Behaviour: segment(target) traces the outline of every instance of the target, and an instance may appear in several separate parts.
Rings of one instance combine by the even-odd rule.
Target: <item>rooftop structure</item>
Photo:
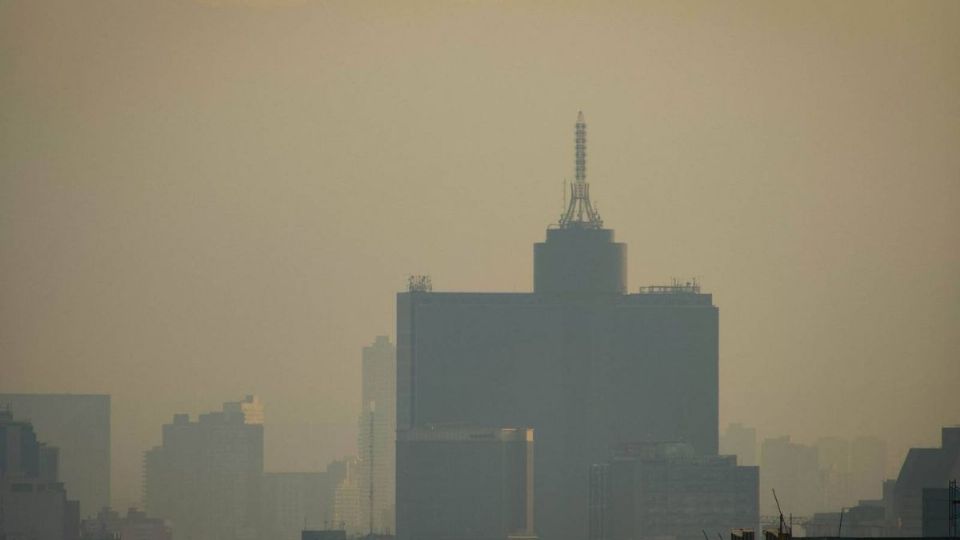
[[[570,197],[566,212],[560,217],[559,226],[565,229],[575,228],[602,229],[604,223],[590,201],[589,185],[586,181],[586,125],[583,112],[579,111],[575,128],[575,180],[570,186]]]

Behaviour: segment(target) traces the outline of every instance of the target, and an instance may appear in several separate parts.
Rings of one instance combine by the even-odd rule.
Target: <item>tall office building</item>
[[[705,531],[712,537],[718,534],[726,537],[732,529],[755,528],[759,520],[758,493],[759,474],[757,466],[738,466],[734,456],[711,456],[697,455],[688,443],[656,443],[630,446],[623,449],[611,462],[591,467],[590,531],[587,537],[591,540],[627,540],[645,538],[672,538],[676,540],[699,540]]]
[[[198,421],[192,422],[186,414],[175,414],[172,424],[163,425],[162,444],[145,453],[145,508],[149,515],[172,520],[176,540],[252,540],[257,538],[260,512],[260,485],[263,473],[263,406],[255,396],[248,396],[240,402],[224,403],[222,411],[201,414]]]
[[[359,461],[357,457],[351,457],[344,460],[344,474],[334,491],[333,518],[332,528],[345,530],[350,536],[358,536],[365,533],[367,524],[361,522],[361,511],[360,507],[361,493],[360,482],[358,473]]]
[[[831,511],[854,506],[861,500],[877,499],[881,498],[886,466],[886,446],[883,440],[873,437],[859,437],[851,441],[836,437],[819,438],[816,444],[822,491],[821,506],[817,509]]]
[[[509,537],[529,537],[533,532],[533,504],[535,497],[532,484],[534,468],[534,430],[527,428],[487,428],[457,425],[431,426],[400,432],[396,449],[403,465],[398,471],[397,485],[398,493],[398,540],[505,540]]]
[[[33,425],[29,422],[16,420],[8,409],[0,409],[0,539],[57,540],[75,540],[79,537],[80,525],[79,505],[76,501],[68,500],[64,485],[57,477],[58,450],[39,441]]]
[[[398,438],[403,431],[449,422],[488,426],[532,426],[537,432],[535,486],[537,531],[544,537],[556,540],[579,539],[587,535],[588,473],[590,465],[607,460],[613,447],[639,441],[687,441],[699,454],[716,455],[718,448],[718,310],[695,283],[676,283],[628,293],[626,245],[615,241],[591,202],[586,175],[586,125],[581,114],[575,126],[575,181],[571,184],[569,205],[556,226],[548,227],[546,241],[534,245],[534,293],[433,293],[425,280],[412,280],[410,289],[397,297],[397,408]],[[398,472],[405,467],[404,458],[398,455]]]
[[[395,349],[387,336],[377,336],[372,344],[363,348],[362,357],[361,411],[358,424],[358,452],[359,460],[356,471],[358,484],[360,519],[364,532],[390,533],[394,531],[396,414],[396,372]]]
[[[852,491],[850,469],[850,443],[848,439],[837,437],[820,437],[816,442],[818,467],[820,471],[821,492],[817,511],[837,509],[854,506],[857,502]]]
[[[878,499],[882,497],[884,479],[886,478],[887,452],[886,441],[875,437],[856,437],[851,444],[850,467],[850,487],[852,496],[855,500]]]
[[[823,508],[822,495],[822,487],[817,448],[792,442],[788,436],[765,439],[761,445],[760,470],[760,512],[764,515],[777,515],[777,505],[770,491],[775,490],[784,514],[791,514],[799,516],[810,516]]]
[[[59,477],[69,490],[71,497],[79,501],[81,516],[94,516],[101,508],[110,506],[111,460],[111,403],[109,395],[53,394],[0,394],[0,405],[8,405],[15,418],[29,420],[43,440],[60,449]]]

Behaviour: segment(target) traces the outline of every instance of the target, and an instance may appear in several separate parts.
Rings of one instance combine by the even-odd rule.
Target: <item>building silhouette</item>
[[[921,531],[921,537],[957,537],[951,530],[951,521],[955,519],[950,513],[957,513],[954,509],[960,502],[960,497],[954,492],[955,484],[948,487],[940,488],[922,488]]]
[[[688,443],[653,443],[627,446],[610,462],[591,467],[591,487],[589,540],[627,540],[643,538],[673,538],[677,540],[700,540],[705,530],[712,538],[718,533],[725,536],[731,529],[754,528],[759,522],[758,489],[759,475],[757,466],[738,466],[735,456],[698,455]]]
[[[730,423],[726,430],[719,438],[719,453],[726,455],[736,455],[738,464],[745,466],[754,466],[758,464],[757,457],[757,437],[755,428],[746,426],[740,423]]]
[[[345,461],[345,474],[336,488],[333,523],[351,535],[391,534],[395,529],[396,459],[396,349],[387,336],[377,336],[370,345],[363,347],[361,359],[361,406],[358,415],[357,455]]]
[[[792,442],[789,436],[764,439],[761,445],[760,468],[760,511],[763,515],[774,516],[778,514],[777,506],[771,494],[771,490],[776,490],[783,512],[799,516],[810,516],[823,508],[823,498],[822,485],[817,448]]]
[[[341,529],[351,536],[357,536],[363,534],[367,525],[361,519],[361,492],[359,471],[360,467],[359,459],[355,456],[350,456],[343,461],[344,468],[342,476],[334,491],[334,497],[332,525],[335,529]]]
[[[33,425],[26,421],[15,420],[9,409],[0,409],[0,538],[6,539],[53,540],[75,540],[79,538],[80,524],[79,503],[68,499],[64,485],[57,476],[58,450],[39,441]]]
[[[854,486],[863,485],[873,493],[879,491],[873,486],[880,485],[881,498],[861,499],[855,505],[839,507],[828,512],[817,512],[802,525],[808,537],[836,536],[840,530],[842,537],[884,537],[888,538],[945,537],[952,536],[949,529],[951,508],[960,509],[960,491],[952,498],[958,502],[951,507],[950,482],[960,477],[960,427],[943,427],[942,432],[942,444],[940,448],[912,448],[908,453],[896,479],[880,481],[877,477],[882,475],[882,468],[885,464],[885,442],[874,438],[857,438],[851,445],[851,467]],[[867,481],[867,470],[872,470],[873,480]],[[859,459],[867,462],[858,466]],[[856,480],[859,475],[861,484]]]
[[[853,508],[862,500],[876,500],[882,498],[882,489],[886,468],[886,442],[875,437],[858,437],[852,440],[838,437],[823,437],[816,440],[817,459],[819,471],[820,491],[815,510],[837,510],[841,508]],[[873,509],[864,511],[866,515],[872,515]]]
[[[69,489],[71,497],[79,501],[81,516],[92,516],[104,507],[110,506],[111,462],[111,400],[109,395],[57,394],[9,394],[0,394],[0,405],[8,405],[18,418],[30,421],[44,441],[59,448],[59,477]]]
[[[853,500],[876,499],[882,498],[884,480],[887,476],[887,445],[885,441],[876,437],[857,437],[851,441],[850,468],[850,489]]]
[[[396,408],[396,371],[395,348],[387,336],[377,336],[372,344],[362,349],[361,411],[358,422],[358,464],[357,468],[359,520],[364,533],[391,533],[395,530],[394,517],[395,488]]]
[[[333,492],[330,476],[325,472],[273,472],[264,474],[260,485],[261,497],[261,510],[260,527],[261,537],[276,540],[297,540],[303,528],[320,528],[329,521],[332,514]]]
[[[145,453],[145,509],[150,515],[172,520],[176,540],[252,540],[257,538],[261,503],[260,486],[263,473],[263,405],[256,396],[247,396],[243,401],[224,403],[222,411],[201,414],[195,423],[185,414],[174,415],[173,422],[162,427],[162,444]]]
[[[399,468],[397,480],[398,506],[397,510],[398,540],[441,540],[460,539],[483,540],[505,540],[510,536],[530,536],[533,532],[533,512],[534,430],[527,428],[486,428],[458,425],[430,426],[401,432],[398,437],[397,454],[404,466]]]
[[[823,537],[837,536],[838,532],[844,537],[863,537],[874,538],[887,536],[887,529],[885,512],[883,506],[879,504],[860,504],[850,508],[839,509],[835,512],[820,512],[813,514],[812,518],[803,524],[804,531],[806,536]],[[843,520],[841,523],[841,510],[843,514]]]
[[[941,434],[942,440],[940,448],[911,448],[908,453],[901,468],[894,487],[893,500],[894,521],[899,525],[898,536],[920,536],[923,532],[924,511],[923,506],[924,488],[947,488],[950,481],[960,479],[960,426],[942,428]],[[933,499],[940,495],[932,491],[927,497]]]
[[[548,227],[546,241],[535,244],[533,293],[434,293],[426,280],[411,280],[411,288],[397,297],[397,435],[432,424],[459,423],[487,426],[532,426],[537,432],[535,481],[537,530],[545,539],[579,539],[587,534],[588,474],[590,465],[608,459],[613,448],[635,441],[683,441],[703,455],[718,453],[718,309],[696,283],[677,283],[628,292],[626,244],[614,242],[614,232],[605,227],[590,199],[586,173],[586,126],[581,114],[575,128],[575,181],[571,184],[568,207],[556,226]],[[407,466],[398,455],[398,471]],[[398,536],[406,535],[398,518]]]
[[[820,437],[815,444],[817,455],[821,491],[815,510],[838,509],[856,504],[856,499],[853,493],[853,485],[851,471],[851,448],[850,441],[844,438],[836,437]],[[878,483],[883,479],[882,473],[877,479]]]

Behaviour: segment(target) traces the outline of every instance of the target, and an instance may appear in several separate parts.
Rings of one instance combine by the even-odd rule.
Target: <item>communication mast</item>
[[[570,185],[570,198],[568,206],[559,223],[561,228],[575,228],[602,229],[603,223],[597,210],[592,206],[589,195],[589,185],[586,181],[586,125],[582,111],[579,111],[575,128],[575,180]]]

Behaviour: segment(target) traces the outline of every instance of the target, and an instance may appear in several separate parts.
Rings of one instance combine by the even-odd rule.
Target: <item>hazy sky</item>
[[[875,434],[888,439],[895,459],[909,446],[938,444],[940,426],[960,419],[960,2],[714,2],[662,3],[452,2],[442,3],[0,0],[0,391],[111,393],[114,397],[114,499],[120,507],[138,501],[141,452],[159,441],[160,425],[177,412],[199,413],[252,392],[262,395],[267,411],[267,468],[274,470],[314,470],[354,448],[361,348],[379,334],[394,334],[394,296],[410,273],[430,273],[436,290],[528,291],[532,282],[532,246],[561,212],[561,181],[573,175],[572,132],[577,110],[584,109],[589,126],[588,180],[605,221],[629,247],[630,288],[696,275],[721,309],[721,426],[736,420],[811,443],[819,435]]]

